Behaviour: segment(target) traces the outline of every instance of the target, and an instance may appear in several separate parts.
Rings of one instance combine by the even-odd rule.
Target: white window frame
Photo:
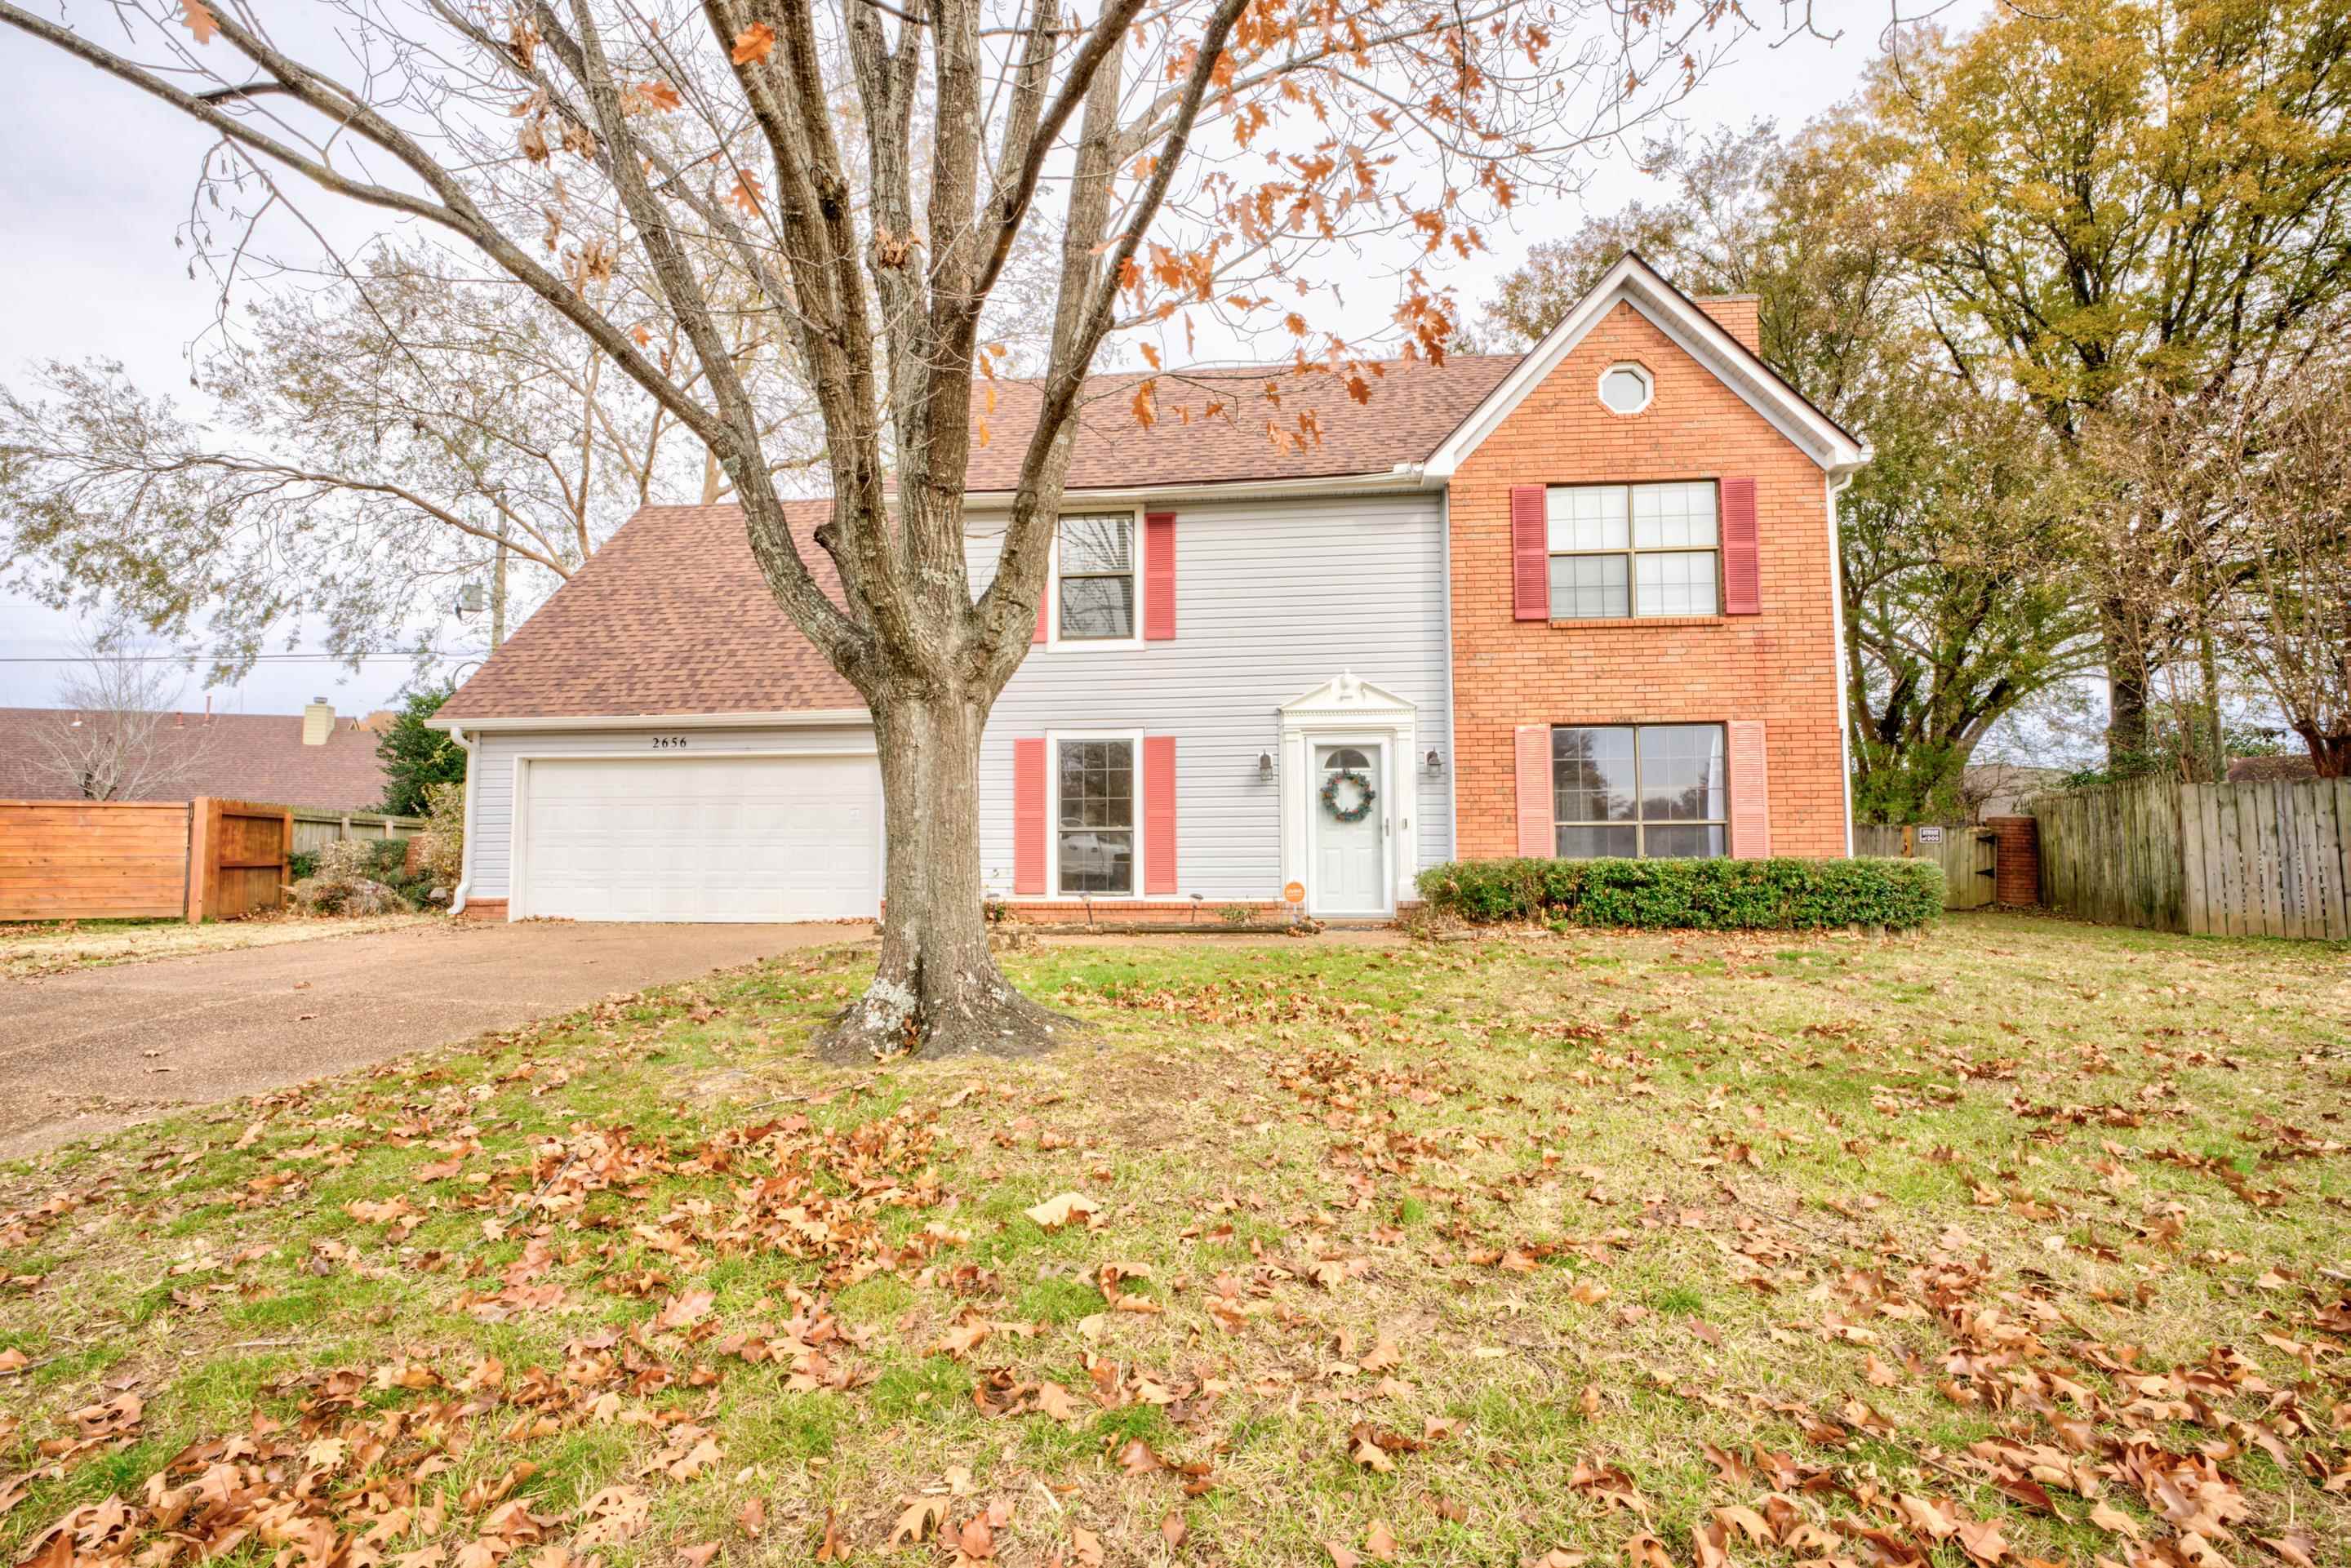
[[[1144,829],[1146,806],[1143,730],[1103,729],[1100,730],[1048,730],[1047,735],[1047,790],[1046,810],[1048,898],[1074,901],[1089,898],[1098,902],[1131,902],[1142,900],[1146,884]],[[1060,794],[1059,749],[1063,743],[1123,741],[1130,744],[1134,768],[1133,823],[1134,849],[1132,887],[1126,894],[1062,892],[1059,876]]]
[[[1725,614],[1726,591],[1720,476],[1700,478],[1562,484],[1546,486],[1545,613],[1548,620],[1561,624],[1631,620],[1676,620],[1719,618]],[[1714,491],[1716,542],[1705,550],[1687,546],[1639,547],[1635,542],[1632,496],[1634,491],[1688,485],[1708,485]],[[1553,492],[1617,488],[1626,494],[1625,548],[1587,550],[1553,550],[1549,549],[1549,495]],[[1620,557],[1626,562],[1626,609],[1624,616],[1562,616],[1552,609],[1550,599],[1550,561],[1560,557],[1588,559]],[[1714,556],[1715,602],[1711,611],[1644,612],[1639,604],[1639,559],[1643,555],[1706,554]]]
[[[1595,394],[1604,411],[1618,417],[1630,418],[1645,413],[1653,405],[1656,389],[1655,374],[1648,367],[1636,361],[1619,361],[1611,364],[1603,371],[1595,382]],[[1632,371],[1639,377],[1645,388],[1645,393],[1638,406],[1630,410],[1618,410],[1607,402],[1604,390],[1609,378],[1621,371]]]
[[[1134,548],[1134,610],[1131,636],[1113,639],[1090,638],[1064,640],[1060,622],[1061,551],[1061,517],[1056,519],[1050,555],[1050,570],[1046,587],[1047,632],[1046,647],[1052,652],[1081,652],[1138,649],[1144,642],[1146,566],[1145,517],[1142,507],[1089,507],[1071,508],[1067,515],[1080,517],[1105,517],[1123,514],[1132,517]]]
[[[1627,730],[1633,737],[1634,795],[1637,815],[1627,823],[1561,819],[1556,814],[1557,765],[1555,755],[1552,766],[1552,787],[1554,795],[1552,858],[1570,858],[1557,855],[1558,836],[1562,830],[1580,828],[1632,828],[1635,833],[1635,859],[1718,859],[1732,857],[1731,839],[1732,784],[1730,775],[1728,725],[1725,721],[1698,719],[1596,724],[1554,724],[1549,727],[1552,737],[1561,730]],[[1646,797],[1641,779],[1640,731],[1649,728],[1702,728],[1716,729],[1722,740],[1724,815],[1719,819],[1658,819],[1654,824],[1637,813]],[[1651,826],[1662,828],[1719,828],[1722,831],[1724,848],[1720,854],[1691,857],[1652,857],[1647,853],[1646,834]]]

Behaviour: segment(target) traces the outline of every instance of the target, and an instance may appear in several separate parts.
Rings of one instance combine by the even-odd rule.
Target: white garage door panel
[[[879,783],[872,757],[784,757],[531,760],[526,766],[522,914],[592,920],[688,921],[775,921],[872,915],[879,906]]]

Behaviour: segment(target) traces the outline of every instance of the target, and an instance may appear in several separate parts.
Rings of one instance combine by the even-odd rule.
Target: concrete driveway
[[[171,1107],[231,1098],[381,1061],[407,1051],[573,1009],[609,994],[686,979],[794,948],[859,940],[871,934],[864,925],[441,925],[95,969],[0,985],[0,1158],[18,1158],[138,1122]]]

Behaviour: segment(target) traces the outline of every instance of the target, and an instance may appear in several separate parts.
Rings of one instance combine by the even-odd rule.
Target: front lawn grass
[[[90,1559],[421,1568],[805,1561],[818,1554],[1110,1563],[1668,1564],[1832,1560],[1870,1568],[2145,1559],[2172,1568],[2344,1562],[2351,1522],[2351,967],[2341,947],[2185,939],[2014,916],[1971,916],[1903,938],[1511,934],[1396,949],[1298,942],[1053,946],[1008,960],[1019,983],[1091,1024],[1091,1038],[1048,1059],[817,1065],[804,1035],[862,981],[847,952],[803,953],[359,1074],[186,1115],[0,1171],[0,1558]]]

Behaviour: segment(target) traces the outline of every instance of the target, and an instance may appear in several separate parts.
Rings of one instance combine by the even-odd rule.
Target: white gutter
[[[465,787],[465,790],[461,855],[461,875],[451,902],[450,912],[453,916],[462,913],[465,907],[473,879],[475,848],[475,746],[465,737],[461,722],[435,723],[434,727],[445,728],[453,740],[466,755]]]
[[[839,726],[871,727],[870,710],[858,707],[814,710],[778,710],[652,715],[522,716],[445,720],[436,716],[426,721],[428,727],[448,730],[455,737],[460,726],[469,726],[477,736],[489,731],[663,730]]]

